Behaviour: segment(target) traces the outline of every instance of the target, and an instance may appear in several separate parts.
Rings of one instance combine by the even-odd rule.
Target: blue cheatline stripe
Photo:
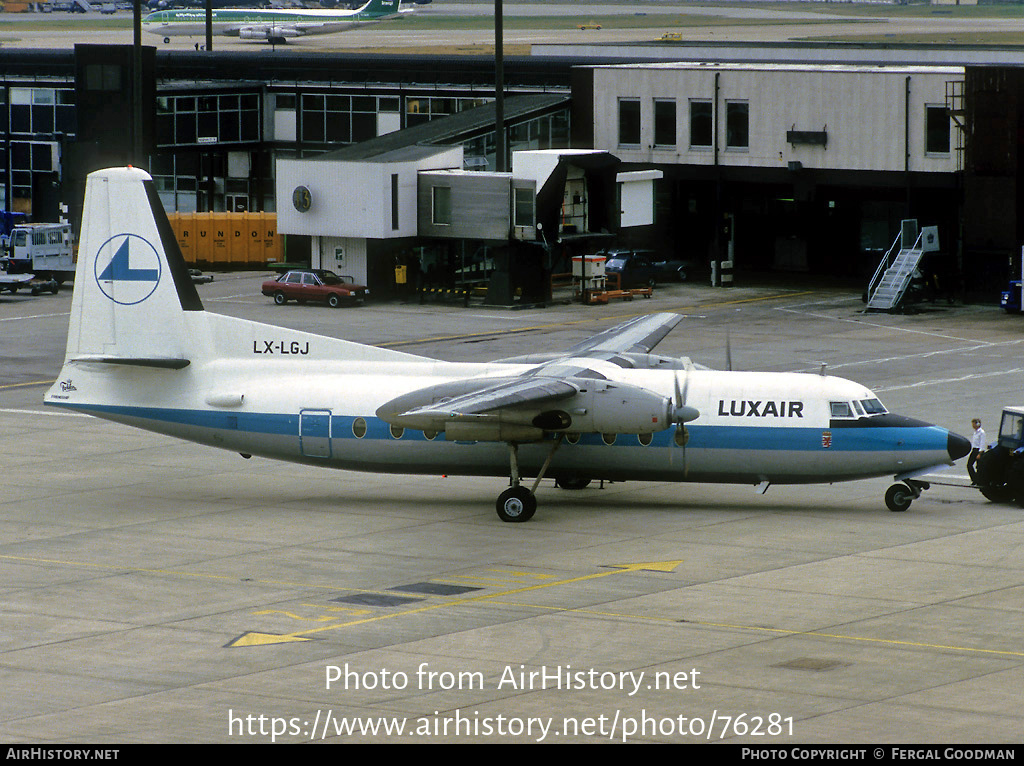
[[[768,426],[702,426],[691,424],[687,426],[690,436],[686,448],[703,449],[734,449],[821,452],[860,452],[930,450],[946,451],[947,430],[936,426],[922,426],[845,428],[832,430],[825,428],[775,428]],[[114,405],[87,405],[56,401],[48,404],[99,415],[115,416],[212,429],[298,437],[300,414],[224,412],[212,410],[158,408]],[[356,439],[352,427],[357,416],[331,415],[331,436],[333,440]],[[362,418],[366,424],[365,440],[395,440],[388,423],[373,416]],[[674,427],[652,434],[651,447],[674,447]],[[578,445],[600,446],[604,444],[601,433],[580,434]],[[636,435],[618,434],[614,446],[627,447],[642,447]],[[401,441],[428,441],[424,432],[405,428]],[[312,412],[327,414],[323,409]]]

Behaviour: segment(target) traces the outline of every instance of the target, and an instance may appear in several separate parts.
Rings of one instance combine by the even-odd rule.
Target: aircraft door
[[[299,428],[300,451],[302,455],[309,457],[326,458],[331,457],[331,427],[330,423],[331,415],[330,410],[322,410],[306,409],[300,411]]]

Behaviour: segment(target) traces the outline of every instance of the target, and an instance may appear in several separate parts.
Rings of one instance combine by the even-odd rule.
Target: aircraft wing
[[[516,361],[532,365],[519,374],[505,377],[480,377],[447,381],[399,396],[378,408],[376,415],[394,426],[446,432],[446,438],[509,441],[538,440],[545,432],[570,428],[583,432],[602,432],[642,433],[667,428],[672,417],[671,401],[660,394],[634,385],[612,381],[586,361],[590,359],[612,362],[621,366],[672,366],[658,362],[642,364],[639,360],[682,319],[671,313],[631,319],[559,354],[520,358]]]
[[[602,356],[606,354],[631,353],[649,353],[682,319],[681,315],[668,313],[650,315],[637,317],[602,332],[568,349],[565,356]]]
[[[440,420],[451,420],[488,414],[507,408],[538,406],[574,396],[579,392],[579,388],[568,381],[544,377],[519,377],[502,379],[498,382],[490,381],[486,388],[454,396],[446,396],[445,386],[437,388],[434,393],[440,395],[436,402],[411,409],[403,413],[402,417],[425,418],[436,418]]]
[[[636,317],[600,333],[571,347],[564,352],[528,355],[497,360],[502,363],[539,364],[557,363],[566,359],[591,359],[607,361],[625,368],[668,369],[684,369],[695,366],[689,360],[653,355],[649,352],[681,321],[682,315],[670,313],[660,313]]]

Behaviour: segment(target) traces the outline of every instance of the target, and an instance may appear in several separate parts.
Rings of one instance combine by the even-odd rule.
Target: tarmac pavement
[[[474,742],[722,741],[753,746],[800,743],[1016,743],[1024,721],[1018,697],[1024,678],[1024,510],[989,503],[969,487],[961,464],[946,478],[900,515],[884,508],[885,480],[802,487],[772,487],[762,497],[752,487],[628,482],[567,493],[543,482],[536,517],[527,524],[503,524],[493,512],[500,479],[378,476],[253,460],[90,418],[42,408],[41,396],[60,370],[71,290],[55,296],[0,295],[5,366],[0,375],[0,449],[6,464],[0,522],[0,741],[41,743],[345,741]],[[220,275],[199,289],[207,309],[447,359],[487,359],[567,346],[639,312],[678,311],[687,317],[657,349],[722,368],[728,336],[736,369],[817,371],[820,366],[873,388],[890,409],[965,433],[976,414],[994,438],[1002,405],[1020,402],[1022,319],[987,306],[936,306],[916,315],[864,315],[856,289],[740,286],[724,290],[693,283],[659,288],[653,299],[591,307],[564,305],[518,311],[391,303],[339,310],[273,303],[259,294],[260,274]]]

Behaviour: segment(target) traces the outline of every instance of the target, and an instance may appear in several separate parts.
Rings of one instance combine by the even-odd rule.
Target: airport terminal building
[[[704,263],[732,260],[738,273],[764,271],[865,277],[908,217],[939,228],[943,255],[960,265],[966,294],[986,299],[1001,287],[1021,243],[1017,124],[1024,85],[1016,67],[905,63],[888,65],[738,61],[624,62],[614,62],[567,56],[509,59],[505,68],[510,109],[505,128],[508,152],[589,149],[616,159],[618,173],[654,173],[653,219],[641,226],[623,226],[614,209],[572,250],[616,246],[652,248],[664,256]],[[496,172],[493,122],[493,61],[484,57],[375,57],[260,50],[242,53],[147,50],[143,58],[141,145],[168,211],[279,211],[305,173],[322,172],[315,158],[390,135],[395,146],[459,147],[461,167],[423,167],[422,171]],[[131,49],[120,46],[79,46],[73,51],[0,51],[3,157],[0,191],[5,209],[29,212],[35,220],[56,220],[65,205],[74,221],[86,172],[131,161]],[[354,230],[351,222],[323,221],[323,231],[290,232],[287,259],[317,261],[320,245]],[[435,247],[440,239],[429,210],[417,209],[402,220],[403,245]],[[368,265],[366,275],[388,294],[393,255],[383,267]],[[522,239],[510,225],[507,232],[472,238],[474,243]],[[391,211],[387,184],[367,210]],[[349,193],[352,180],[337,178],[337,195]],[[288,189],[278,183],[284,162],[289,169]],[[414,205],[434,204],[431,197],[420,194]],[[453,206],[455,219],[473,213]],[[410,220],[427,222],[407,232]],[[373,233],[364,220],[356,229]],[[431,125],[430,137],[416,133]]]

